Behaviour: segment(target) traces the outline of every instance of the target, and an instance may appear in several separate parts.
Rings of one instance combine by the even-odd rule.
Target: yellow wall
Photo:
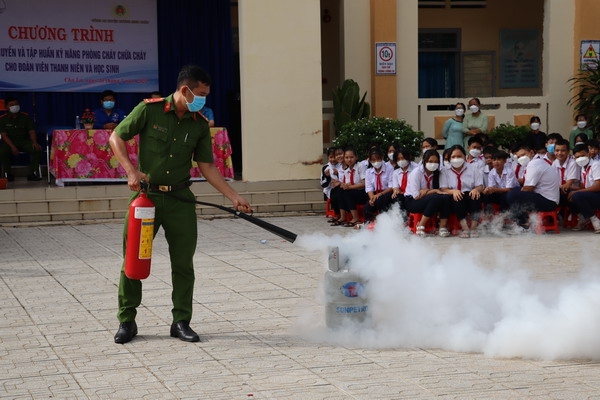
[[[348,79],[352,79],[359,84],[361,95],[366,91],[367,93],[366,101],[371,102],[372,97],[371,82],[371,73],[372,69],[371,58],[370,19],[370,7],[369,0],[341,0],[342,6],[343,23],[342,28],[342,70],[343,80]]]
[[[322,159],[322,115],[320,25],[320,0],[244,0],[239,2],[241,108],[243,159],[243,180],[256,181],[307,179],[318,177]]]
[[[600,1],[596,0],[575,0],[575,22],[574,31],[573,54],[573,73],[576,73],[580,67],[580,52],[581,40],[600,40],[600,31],[599,27],[600,15]]]

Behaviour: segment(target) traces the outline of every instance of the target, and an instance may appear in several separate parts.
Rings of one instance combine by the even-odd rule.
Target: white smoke
[[[510,254],[502,249],[502,238],[492,246],[490,241],[482,242],[477,239],[464,240],[452,246],[435,246],[454,239],[425,239],[416,237],[407,231],[397,209],[378,217],[374,231],[365,230],[345,236],[327,236],[322,234],[300,237],[298,243],[307,249],[327,252],[331,246],[338,246],[342,265],[347,258],[347,267],[363,279],[371,318],[370,324],[358,325],[350,322],[332,330],[326,328],[324,321],[315,321],[315,316],[303,316],[297,325],[304,337],[317,341],[370,348],[410,347],[435,348],[464,352],[480,352],[492,357],[518,357],[538,359],[600,359],[600,274],[590,260],[572,260],[591,266],[568,281],[544,281],[533,279],[527,269],[521,265],[515,248],[522,248],[523,254],[531,249],[527,242],[527,235],[513,239]],[[489,251],[493,246],[500,249],[496,254]],[[322,302],[332,301],[321,296]],[[549,249],[554,253],[561,249]]]

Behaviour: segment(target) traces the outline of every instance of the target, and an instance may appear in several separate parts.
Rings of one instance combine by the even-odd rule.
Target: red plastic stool
[[[450,214],[448,218],[447,227],[448,231],[452,234],[450,235],[456,236],[458,235],[460,230],[461,230],[460,224],[458,218],[455,214]]]
[[[337,217],[334,210],[332,209],[331,208],[330,201],[329,197],[326,202],[326,212],[325,217],[328,218],[333,218]]]
[[[414,233],[416,233],[416,229],[419,223],[422,218],[423,214],[419,213],[409,213],[408,215],[407,224],[408,228]],[[425,233],[435,233],[436,229],[437,221],[437,215],[433,215],[428,221],[425,227]]]
[[[545,212],[536,212],[534,213],[537,217],[538,220],[536,224],[535,229],[536,234],[540,234],[544,232],[555,231],[553,232],[560,233],[558,223],[558,214],[557,209],[553,211]]]

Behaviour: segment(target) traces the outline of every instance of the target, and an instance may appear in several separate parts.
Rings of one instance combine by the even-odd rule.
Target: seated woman
[[[481,194],[483,191],[483,178],[481,170],[473,164],[465,163],[466,153],[463,147],[459,145],[451,146],[450,160],[451,168],[443,171],[441,179],[440,186],[444,192],[452,195],[452,211],[457,216],[462,230],[460,236],[461,238],[479,237],[477,230],[479,215],[481,211],[482,201]],[[471,227],[468,226],[467,217],[470,213],[471,219]]]
[[[399,203],[401,209],[405,209],[405,194],[407,186],[409,174],[415,169],[418,168],[418,164],[412,161],[413,158],[411,152],[406,148],[399,147],[394,153],[393,157],[396,161],[397,167],[393,172],[391,186],[393,190],[390,201]]]
[[[424,152],[421,164],[409,174],[407,186],[405,193],[405,202],[406,210],[410,213],[417,213],[422,214],[422,218],[418,221],[416,229],[416,234],[422,237],[426,236],[425,227],[428,221],[437,213],[439,214],[440,222],[439,236],[446,237],[450,234],[447,228],[447,221],[450,210],[450,205],[451,197],[443,193],[440,189],[440,156],[437,150],[430,149]]]
[[[340,218],[332,223],[332,227],[342,225],[348,227],[352,227],[360,222],[357,209],[357,204],[363,204],[367,201],[368,197],[365,191],[365,174],[362,165],[358,160],[355,150],[351,148],[347,148],[344,152],[344,161],[346,168],[343,173],[340,186],[342,190],[340,193]],[[351,221],[345,223],[348,212],[352,215]]]
[[[364,206],[365,225],[371,222],[375,213],[387,210],[391,201],[392,188],[390,187],[393,170],[389,165],[383,163],[383,152],[378,148],[372,148],[369,153],[369,161],[370,165],[365,174],[365,188],[368,198]]]

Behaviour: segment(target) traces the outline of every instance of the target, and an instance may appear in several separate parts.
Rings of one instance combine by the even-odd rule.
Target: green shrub
[[[500,124],[489,132],[490,137],[497,147],[502,148],[509,150],[511,146],[515,143],[520,143],[526,138],[530,131],[530,128],[527,126],[515,126],[507,123]]]
[[[368,154],[369,146],[374,145],[379,146],[386,154],[388,146],[392,143],[397,143],[401,146],[407,148],[416,156],[420,154],[420,150],[423,137],[423,133],[419,131],[415,131],[405,120],[400,120],[378,117],[367,119],[360,119],[356,121],[351,121],[344,125],[333,141],[333,144],[338,147],[351,147],[355,149],[360,159],[366,158]]]

